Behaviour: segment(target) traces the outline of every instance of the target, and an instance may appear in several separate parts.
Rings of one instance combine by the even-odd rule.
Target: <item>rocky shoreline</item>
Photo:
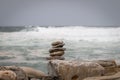
[[[9,66],[0,66],[0,80],[120,80],[120,65],[117,65],[115,61],[113,60],[105,60],[89,61],[73,61],[59,60],[55,59],[57,60],[50,60],[48,63],[48,74],[45,74],[44,72],[28,67]]]
[[[75,60],[69,61],[65,60],[64,56],[66,48],[64,48],[65,43],[62,41],[56,41],[51,44],[52,47],[49,50],[49,57],[46,57],[46,58],[48,61],[48,74],[46,74],[43,72],[39,70],[34,69],[30,67],[12,66],[0,66],[0,80],[120,80],[120,65],[117,64],[115,60],[104,60],[86,61],[81,61]]]
[[[65,61],[57,60],[51,60],[49,63],[49,71],[50,69],[49,74],[51,76],[59,76],[62,78],[59,80],[120,80],[120,66],[116,64],[117,63],[113,60],[104,60],[88,61],[67,61],[63,60]]]

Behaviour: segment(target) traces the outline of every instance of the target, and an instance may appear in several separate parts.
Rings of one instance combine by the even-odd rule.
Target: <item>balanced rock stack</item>
[[[63,60],[65,58],[61,56],[63,56],[65,52],[63,52],[67,49],[62,47],[65,45],[63,41],[56,41],[51,44],[53,46],[51,47],[53,48],[49,49],[50,57],[49,59],[58,59]]]

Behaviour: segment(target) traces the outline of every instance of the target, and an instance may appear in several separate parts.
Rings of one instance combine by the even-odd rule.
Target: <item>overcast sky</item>
[[[69,25],[84,26],[82,25],[91,26],[120,26],[120,0],[0,0],[0,26],[15,26],[34,25],[47,26],[49,25],[54,26],[54,25],[58,26]]]

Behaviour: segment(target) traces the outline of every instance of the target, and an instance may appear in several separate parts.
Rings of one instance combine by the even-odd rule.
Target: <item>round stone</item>
[[[54,60],[55,59],[62,60],[66,59],[62,56],[52,56],[45,58],[48,60]]]
[[[50,54],[51,53],[59,51],[65,51],[67,49],[65,48],[53,48],[49,49]]]
[[[64,45],[64,42],[62,41],[55,41],[54,43],[53,41],[51,45],[54,46],[61,44]]]
[[[57,48],[62,47],[66,44],[60,44],[52,46],[53,48]]]
[[[58,51],[50,53],[50,56],[60,56],[64,55],[64,51]]]

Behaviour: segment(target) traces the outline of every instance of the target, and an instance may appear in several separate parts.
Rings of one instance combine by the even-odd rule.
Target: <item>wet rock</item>
[[[106,76],[94,77],[90,77],[83,79],[86,80],[120,80],[120,72],[117,73],[113,75]]]
[[[58,51],[50,53],[50,56],[53,56],[51,57],[56,56],[60,56],[64,55],[64,51]]]
[[[98,76],[104,75],[104,68],[100,65],[98,63],[85,61],[84,62],[78,61],[67,61],[55,60],[51,60],[48,64],[48,68],[49,76],[60,76],[61,78],[61,80],[81,80],[87,77]]]

